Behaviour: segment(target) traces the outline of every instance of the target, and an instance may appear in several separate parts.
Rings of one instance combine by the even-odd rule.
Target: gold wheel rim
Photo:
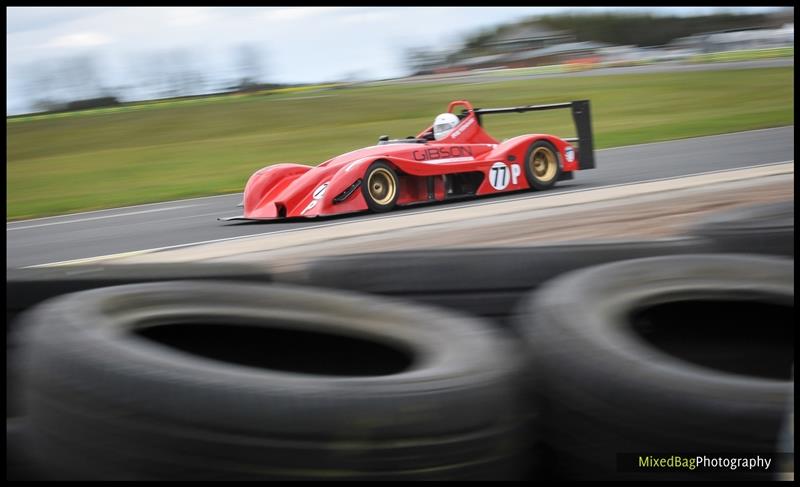
[[[386,169],[382,168],[378,168],[371,173],[368,182],[368,190],[371,197],[378,205],[386,205],[392,201],[396,193],[396,183],[392,174]]]
[[[543,182],[547,182],[554,178],[557,171],[557,159],[554,153],[549,149],[545,147],[539,147],[533,151],[530,160],[531,168],[534,175],[537,179]]]

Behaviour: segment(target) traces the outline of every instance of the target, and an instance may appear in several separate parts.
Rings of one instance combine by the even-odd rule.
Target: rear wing
[[[472,110],[476,117],[479,124],[481,124],[481,117],[485,115],[504,113],[520,113],[532,111],[536,111],[571,108],[572,116],[577,132],[577,138],[565,138],[566,142],[578,142],[578,153],[579,169],[583,170],[595,168],[595,161],[593,143],[593,138],[590,114],[590,104],[589,100],[578,100],[572,102],[504,108],[489,108],[485,109],[477,108]]]

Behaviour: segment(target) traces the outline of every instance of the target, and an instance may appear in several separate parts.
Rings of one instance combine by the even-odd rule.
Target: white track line
[[[125,257],[147,253],[227,241],[232,241],[269,235],[276,235],[312,229],[322,228],[352,223],[355,220],[345,220],[276,231],[188,243],[94,257],[27,266],[24,268],[40,268],[82,264],[109,259]],[[794,159],[743,167],[711,171],[631,182],[565,191],[555,193],[551,192],[514,198],[506,198],[490,201],[480,201],[473,203],[444,208],[435,208],[414,212],[416,214],[455,210],[475,206],[499,204],[526,199],[545,197],[555,194],[563,194],[576,193],[606,188],[622,187],[637,184],[671,180],[695,176],[714,174],[789,163],[793,163]],[[382,220],[410,214],[405,212],[399,212],[391,215],[360,219],[355,221],[365,221]]]
[[[88,221],[112,218],[157,212],[166,211],[196,206],[200,205],[181,205],[177,206],[132,212],[110,215],[99,216],[73,220],[54,222],[45,223],[11,228],[7,228],[7,232],[10,231],[28,229],[63,224],[76,223]]]
[[[53,216],[7,222],[7,225],[18,224],[49,219],[64,218],[76,215],[81,215],[102,212],[128,209],[163,204],[180,203],[190,201],[231,196],[240,194],[242,193],[231,193],[227,194],[190,198],[163,202],[159,202],[98,210],[87,211]],[[691,137],[679,139],[621,146],[595,150],[595,152],[599,152],[636,147],[642,147],[673,142],[704,139],[751,133],[793,128],[795,125],[786,125],[788,126],[773,127],[761,129],[750,130],[703,136]]]

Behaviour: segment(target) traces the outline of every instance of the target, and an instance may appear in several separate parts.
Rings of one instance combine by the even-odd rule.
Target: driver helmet
[[[442,113],[436,117],[433,126],[434,137],[436,141],[444,138],[458,125],[459,121],[458,117],[451,113]]]

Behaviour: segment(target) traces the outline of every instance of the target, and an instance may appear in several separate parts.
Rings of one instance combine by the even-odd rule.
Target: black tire
[[[53,479],[513,479],[519,476],[515,461],[530,409],[517,398],[521,367],[517,346],[496,334],[478,319],[402,302],[288,286],[181,281],[112,287],[66,295],[39,305],[21,318],[25,321],[24,403],[36,460]]]
[[[17,326],[16,319],[17,315],[47,299],[68,293],[115,285],[176,280],[229,280],[266,283],[271,281],[271,277],[265,269],[250,265],[209,263],[189,263],[175,264],[162,264],[112,265],[84,265],[44,268],[7,269],[6,285],[7,381],[7,417],[19,414],[19,406],[17,402],[14,356],[17,348],[14,330]]]
[[[146,264],[126,265],[82,265],[42,268],[7,269],[6,278],[7,287],[6,292],[7,326],[21,312],[47,299],[63,294],[102,287],[138,283],[174,280],[231,280],[255,282],[270,282],[271,278],[267,270],[256,266],[240,264],[200,263],[185,263]]]
[[[665,240],[567,244],[514,248],[455,249],[439,249],[391,252],[325,257],[311,261],[298,271],[272,273],[275,281],[337,289],[345,289],[404,298],[475,314],[503,325],[514,312],[517,301],[524,295],[548,280],[562,273],[588,266],[633,258],[705,252],[707,246],[704,241],[694,238],[665,239]]]
[[[550,142],[543,140],[539,140],[530,145],[526,153],[525,160],[525,172],[528,184],[535,190],[545,190],[553,187],[560,177],[562,172],[560,154]],[[547,159],[540,174],[539,164],[535,162],[539,160],[541,155]]]
[[[775,452],[777,433],[793,386],[789,376],[793,355],[793,260],[773,257],[737,255],[690,255],[631,260],[575,271],[554,279],[522,303],[522,312],[516,320],[528,346],[535,373],[531,386],[540,392],[545,441],[556,451],[555,471],[558,478],[651,479],[707,478],[696,472],[673,470],[671,474],[657,469],[626,474],[618,472],[616,453],[677,455],[746,452]],[[766,474],[720,469],[704,473],[712,478],[764,478]]]
[[[730,210],[711,215],[697,224],[689,231],[690,235],[709,239],[717,252],[734,253],[751,253],[794,256],[794,201],[786,201],[775,203],[754,205]]]
[[[378,213],[392,210],[395,206],[399,195],[399,179],[395,170],[390,164],[382,161],[377,161],[370,165],[364,176],[362,186],[362,193],[370,210]]]

